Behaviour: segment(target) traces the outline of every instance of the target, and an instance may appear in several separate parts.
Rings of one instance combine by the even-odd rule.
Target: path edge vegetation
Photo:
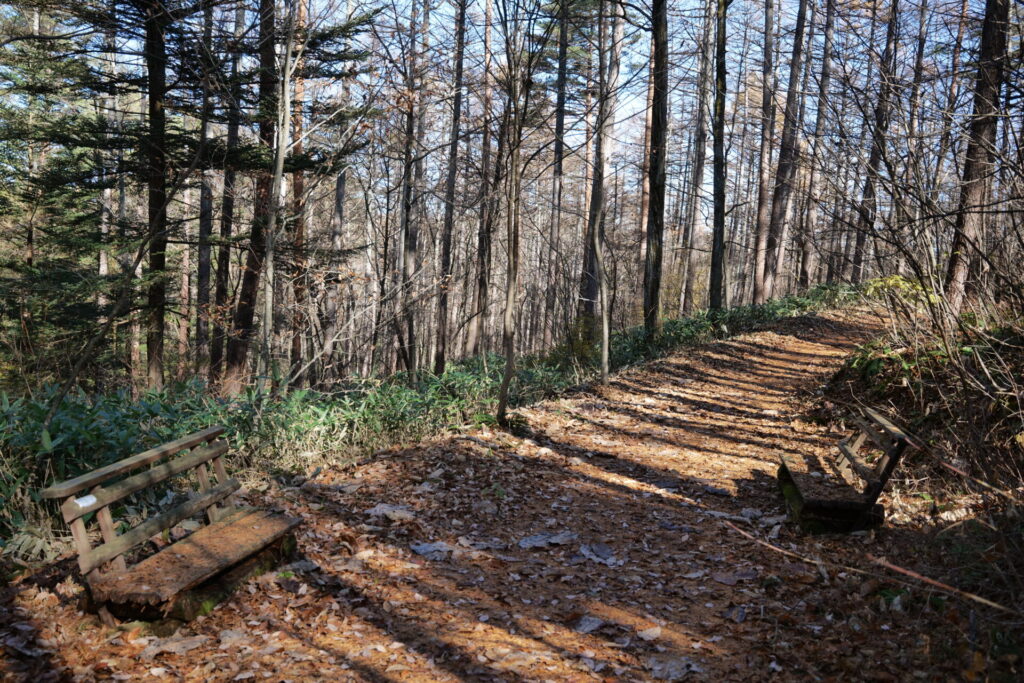
[[[175,383],[133,399],[128,391],[89,394],[79,389],[64,397],[48,428],[43,427],[58,387],[51,384],[28,396],[13,398],[0,391],[0,547],[7,558],[22,562],[52,560],[62,549],[64,532],[56,523],[57,517],[37,495],[48,482],[66,479],[211,424],[221,424],[236,456],[231,466],[250,482],[279,474],[306,473],[327,465],[350,462],[385,447],[482,425],[493,425],[505,360],[495,353],[449,364],[444,373],[400,373],[384,378],[352,379],[336,391],[294,390],[284,394],[252,388],[230,399],[219,395],[199,380]],[[663,320],[660,332],[652,337],[641,324],[612,335],[610,346],[610,368],[618,370],[683,349],[748,332],[781,319],[848,305],[857,300],[861,289],[846,285],[820,285],[800,294],[785,296],[762,304],[701,311],[686,317]],[[556,395],[600,378],[600,357],[596,347],[580,348],[578,341],[518,360],[510,391],[512,409]],[[161,492],[152,492],[127,513],[143,516],[159,505]]]

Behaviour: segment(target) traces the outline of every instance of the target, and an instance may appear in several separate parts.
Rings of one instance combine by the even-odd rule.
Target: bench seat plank
[[[234,478],[182,504],[149,518],[129,531],[79,557],[79,565],[84,575],[120,555],[143,543],[151,537],[200,512],[226,498],[241,486]]]
[[[785,467],[803,500],[819,502],[825,501],[834,502],[841,506],[865,506],[865,501],[862,493],[839,476],[827,476],[825,468],[819,462],[812,466],[808,465],[803,458],[794,457],[789,454],[779,453],[780,465]]]
[[[195,586],[268,546],[300,524],[301,520],[265,510],[242,509],[208,526],[204,527],[125,571],[117,571],[99,575],[89,581],[95,599],[102,601],[155,605],[169,600],[179,593]]]

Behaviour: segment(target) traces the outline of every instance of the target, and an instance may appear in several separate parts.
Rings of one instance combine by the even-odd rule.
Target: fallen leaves
[[[570,543],[577,538],[577,534],[566,530],[564,530],[556,533],[550,532],[543,532],[531,535],[520,540],[517,545],[523,549],[531,549],[546,548],[553,545],[565,545]]]
[[[641,640],[649,642],[658,639],[662,633],[662,628],[659,626],[654,626],[637,631],[637,635]]]
[[[337,468],[288,489],[284,502],[271,489],[260,495],[304,516],[299,560],[250,582],[230,600],[168,639],[103,628],[78,611],[74,593],[23,590],[18,599],[25,613],[0,624],[0,656],[27,662],[60,656],[80,678],[138,679],[148,676],[200,680],[387,680],[424,682],[470,680],[663,680],[789,677],[851,678],[864,669],[845,663],[867,642],[874,662],[927,663],[948,654],[915,646],[922,631],[908,619],[909,598],[884,594],[884,584],[850,580],[762,550],[722,524],[734,520],[760,539],[772,533],[801,550],[815,556],[844,553],[843,541],[805,539],[788,528],[774,483],[775,453],[780,448],[800,448],[812,457],[823,437],[815,424],[796,420],[795,394],[843,352],[809,338],[759,333],[633,370],[586,394],[570,395],[525,409],[525,436],[486,430],[381,453],[376,460]],[[971,663],[960,662],[948,671],[952,678]]]
[[[406,506],[380,503],[375,506],[365,511],[367,515],[374,516],[383,516],[393,522],[411,521],[415,519],[414,513]]]
[[[158,655],[168,653],[180,655],[195,649],[211,639],[209,636],[201,635],[186,637],[175,635],[170,637],[161,639],[157,639],[150,643],[139,655],[141,659],[145,660],[152,659]]]
[[[442,561],[446,559],[451,555],[453,548],[447,543],[443,541],[428,543],[420,542],[410,544],[410,549],[415,553],[423,556],[430,560],[437,561]]]
[[[691,658],[668,655],[652,655],[644,658],[644,665],[654,679],[658,680],[675,681],[682,680],[694,673],[700,674],[706,671]]]

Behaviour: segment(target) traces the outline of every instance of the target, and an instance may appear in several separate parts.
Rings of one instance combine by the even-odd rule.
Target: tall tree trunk
[[[550,255],[548,262],[545,302],[545,314],[547,322],[544,331],[544,347],[549,348],[553,345],[558,295],[562,272],[559,266],[564,181],[566,93],[568,61],[569,31],[569,0],[559,0],[559,16],[558,56],[556,82],[555,122],[553,153],[554,158],[553,165],[551,197],[551,224],[549,229]]]
[[[605,218],[607,209],[605,195],[607,176],[605,157],[611,138],[617,91],[623,27],[623,9],[616,0],[610,0],[614,12],[609,43],[606,10],[609,0],[602,0],[600,26],[602,49],[599,54],[598,109],[595,133],[592,182],[586,235],[585,263],[581,289],[580,338],[584,343],[601,342],[601,381],[606,380],[608,372],[607,345],[604,319],[608,312],[609,303],[606,291],[603,251]],[[595,306],[600,297],[602,307],[602,324],[598,326]]]
[[[167,56],[164,32],[171,21],[162,2],[151,2],[146,4],[145,41],[145,58],[147,71],[149,128],[146,143],[149,234],[151,238],[149,249],[149,273],[150,281],[147,294],[147,382],[150,389],[160,389],[163,385],[164,359],[164,334],[166,299],[167,197],[166,113],[165,109]]]
[[[444,373],[448,341],[448,311],[449,291],[451,284],[451,254],[457,172],[458,152],[463,92],[463,71],[465,36],[466,8],[468,0],[458,0],[456,27],[455,76],[453,106],[445,187],[445,210],[442,236],[438,307],[437,338],[434,372],[438,375]]]
[[[892,0],[886,30],[886,40],[879,71],[881,81],[873,117],[871,149],[865,173],[865,181],[861,200],[858,206],[858,216],[856,240],[854,249],[852,281],[857,284],[863,280],[865,271],[864,264],[867,235],[874,235],[874,227],[877,209],[877,187],[880,167],[885,153],[891,109],[891,93],[894,84],[898,29],[899,25],[899,0]]]
[[[771,211],[771,199],[770,164],[772,139],[774,134],[775,108],[772,82],[774,74],[774,49],[773,40],[775,28],[773,0],[765,0],[764,21],[764,42],[761,83],[762,93],[761,115],[762,121],[762,134],[760,144],[758,188],[758,198],[754,242],[753,304],[763,304],[767,297],[765,282],[767,262],[768,237]]]
[[[943,125],[936,159],[935,174],[933,182],[933,198],[936,198],[941,188],[941,183],[944,172],[946,156],[952,144],[956,108],[960,95],[960,70],[964,36],[966,30],[968,18],[969,0],[962,0],[958,16],[958,28],[952,51],[950,67],[950,82],[948,94],[943,112]]]
[[[725,265],[725,230],[726,168],[725,135],[726,51],[727,9],[732,0],[717,0],[716,9],[716,44],[715,61],[716,67],[713,124],[713,161],[714,175],[713,198],[714,204],[712,253],[710,274],[709,305],[711,309],[716,310],[723,308]]]
[[[787,231],[786,217],[790,207],[790,199],[799,159],[799,115],[802,95],[799,90],[803,59],[804,37],[807,9],[807,0],[799,0],[796,21],[784,113],[783,130],[769,220],[766,261],[763,291],[764,295],[769,297],[774,295],[775,282],[779,275]]]
[[[645,265],[643,294],[644,322],[647,334],[652,337],[661,331],[661,288],[667,171],[668,95],[668,35],[667,0],[653,0],[652,11],[652,46],[651,91],[649,113],[650,123],[649,130],[650,156],[647,165],[648,170],[649,200],[647,208]]]
[[[271,197],[272,169],[257,172],[255,201],[249,248],[227,344],[226,363],[221,390],[227,395],[236,395],[241,389],[247,375],[247,361],[254,330],[254,321],[259,285],[267,249],[267,235],[277,227],[268,223],[272,216],[272,203],[277,199]],[[259,65],[259,109],[258,136],[261,144],[270,149],[274,148],[275,137],[279,75],[276,70],[275,19],[275,0],[260,0],[258,21]]]
[[[995,158],[997,126],[1001,108],[1000,98],[1006,57],[1009,16],[1009,0],[986,0],[973,105],[962,177],[961,191],[945,285],[946,300],[950,315],[955,318],[962,311],[971,265],[979,253],[982,222]]]
[[[342,280],[339,272],[326,287],[324,344],[321,351],[320,368],[320,382],[326,378],[326,369],[332,365],[340,326],[339,313],[342,285]],[[332,216],[330,226],[330,252],[329,263],[332,270],[337,267],[337,260],[342,250],[342,238],[346,223],[346,205],[348,178],[348,165],[343,163],[335,180]],[[373,374],[375,366],[378,327],[386,284],[381,283],[374,307],[374,317],[366,374]],[[370,221],[366,220],[367,289],[372,291],[368,296],[373,297],[374,241],[369,233]],[[341,89],[343,102],[348,105],[350,97],[350,85],[347,78]],[[386,257],[381,270],[381,282],[386,283]],[[348,0],[346,8],[346,19],[351,18],[352,0]],[[385,228],[385,237],[382,241],[385,255],[389,246]],[[385,201],[390,209],[390,190]]]
[[[521,141],[513,140],[509,146],[509,172],[506,177],[507,186],[506,197],[507,278],[502,337],[505,363],[496,412],[496,418],[501,425],[507,423],[508,392],[515,369],[515,342],[516,320],[515,312],[518,295],[519,267],[519,235],[521,181],[520,156]],[[514,128],[516,132],[506,134],[521,135],[521,122],[517,120],[510,128]],[[510,94],[510,98],[516,94],[514,89]]]
[[[281,341],[284,336],[284,317],[277,303],[285,299],[282,295],[283,285],[277,278],[277,247],[278,229],[284,181],[284,163],[290,141],[291,107],[292,102],[290,88],[294,62],[294,42],[296,35],[297,8],[295,4],[288,4],[285,45],[280,57],[282,62],[277,80],[275,134],[273,140],[274,160],[271,173],[265,237],[266,242],[263,311],[261,318],[261,360],[262,371],[260,387],[276,386],[281,373],[276,361],[281,355]]]
[[[817,228],[818,211],[821,200],[819,194],[819,181],[822,164],[820,159],[822,148],[822,138],[825,128],[831,78],[835,7],[836,0],[826,0],[826,11],[823,35],[823,43],[817,100],[815,125],[809,153],[810,175],[808,182],[808,208],[805,219],[804,240],[812,240]],[[811,273],[801,273],[801,285],[805,287],[809,285]]]
[[[333,280],[326,285],[326,300],[324,314],[325,322],[324,341],[321,364],[325,368],[332,364],[340,326],[339,315],[339,308],[342,287],[340,274],[335,274]],[[335,182],[330,233],[330,265],[333,272],[336,267],[336,260],[342,249],[342,239],[346,218],[345,206],[347,194],[348,167],[344,165],[338,173]],[[367,238],[367,259],[371,264],[373,259],[371,248],[374,240]],[[382,304],[383,289],[376,305],[378,313]],[[371,340],[371,357],[374,352],[375,340]],[[386,238],[384,242],[385,252],[387,248]],[[326,372],[322,372],[321,379],[326,376]],[[376,334],[376,323],[372,334]],[[385,266],[381,272],[387,271]]]
[[[292,195],[292,246],[293,254],[292,283],[294,306],[291,317],[290,383],[299,388],[305,385],[303,342],[304,331],[308,327],[306,283],[307,262],[306,257],[306,218],[305,173],[300,169],[293,172],[291,185]],[[292,149],[294,155],[301,156],[304,151],[305,82],[301,74],[302,57],[297,55],[295,66],[297,74],[293,89],[294,110],[292,114],[292,136],[294,141]],[[307,17],[307,0],[297,0],[294,32],[298,40],[304,41]],[[300,55],[305,48],[305,44],[296,44],[296,54]]]
[[[697,107],[693,158],[689,188],[689,196],[685,221],[683,285],[680,294],[679,311],[682,316],[690,313],[694,307],[694,289],[696,281],[696,269],[694,243],[696,239],[698,218],[701,214],[700,209],[703,195],[708,121],[708,102],[712,85],[712,48],[713,30],[715,23],[715,0],[709,0],[705,8],[705,20],[700,46]]]
[[[188,227],[189,221],[183,221],[182,228],[181,261],[178,302],[177,339],[177,380],[184,380],[189,367],[188,352],[190,333],[190,327],[192,279],[190,237]],[[192,206],[192,189],[187,189],[183,194],[183,202],[186,212],[191,212]]]
[[[604,181],[603,152],[599,148],[601,141],[602,110],[606,102],[606,87],[605,74],[608,45],[607,41],[606,0],[600,0],[598,12],[598,75],[597,84],[598,111],[592,143],[594,150],[590,173],[584,230],[583,257],[581,272],[576,334],[581,345],[587,345],[594,342],[599,284],[596,269],[596,251],[593,245],[601,243],[596,232],[604,205]]]
[[[224,351],[227,338],[226,330],[229,306],[228,290],[231,261],[231,250],[230,243],[233,231],[236,181],[237,176],[233,158],[239,142],[242,91],[239,79],[239,69],[242,51],[242,40],[246,31],[245,6],[240,2],[235,9],[233,41],[231,45],[230,92],[228,99],[226,144],[226,155],[229,161],[224,171],[220,226],[220,242],[217,253],[217,265],[214,288],[214,309],[209,378],[211,384],[219,382],[223,372]]]
[[[404,114],[404,147],[402,167],[402,194],[400,236],[402,246],[399,273],[400,280],[399,299],[400,317],[406,328],[397,330],[399,339],[399,353],[406,370],[412,374],[416,372],[417,352],[415,325],[415,315],[411,302],[413,279],[416,275],[418,258],[418,230],[416,210],[417,192],[415,185],[417,173],[417,157],[421,149],[417,145],[420,89],[417,37],[419,33],[419,0],[414,0],[411,9],[408,64],[406,74],[406,101]]]
[[[649,216],[649,208],[651,185],[651,156],[654,97],[655,84],[654,79],[655,46],[654,33],[656,28],[658,8],[652,4],[652,22],[648,61],[648,72],[643,141],[640,172],[641,178],[638,242],[640,248],[639,261],[646,264],[647,233]]]
[[[466,354],[472,356],[478,355],[483,351],[481,343],[487,310],[491,262],[491,197],[493,190],[491,183],[491,87],[491,44],[492,0],[485,0],[485,7],[482,113],[481,177],[480,212],[478,227],[476,276],[472,313],[468,325],[466,337]]]
[[[211,60],[212,52],[213,6],[204,7],[203,28],[203,52],[202,59],[203,87],[199,146],[203,167],[200,180],[200,198],[197,265],[195,352],[195,365],[197,374],[205,378],[209,370],[210,279],[211,275],[211,239],[213,228],[213,191],[211,173],[206,167],[207,163],[205,159],[209,135],[209,126],[213,111]]]

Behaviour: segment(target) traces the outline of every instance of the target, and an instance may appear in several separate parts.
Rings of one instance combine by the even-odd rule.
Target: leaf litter
[[[799,554],[856,565],[869,542],[874,552],[896,558],[907,549],[883,530],[869,537],[806,537],[788,525],[774,479],[780,449],[817,459],[834,447],[837,435],[824,426],[799,418],[807,397],[858,343],[875,331],[865,316],[834,315],[779,322],[771,328],[656,361],[615,376],[609,383],[521,410],[527,426],[516,435],[487,429],[380,452],[372,460],[325,470],[314,485],[270,485],[246,493],[249,505],[278,505],[301,518],[298,561],[252,580],[210,613],[159,639],[132,623],[110,628],[77,607],[83,590],[68,561],[52,580],[28,577],[6,590],[0,603],[0,647],[8,661],[4,675],[15,680],[378,680],[413,681],[512,680],[758,680],[777,676],[848,679],[869,670],[879,680],[898,680],[904,671],[924,670],[956,679],[959,668],[936,643],[939,633],[963,628],[952,609],[925,630],[902,594],[898,612],[885,597],[893,586],[776,554],[728,529],[726,520]]]

